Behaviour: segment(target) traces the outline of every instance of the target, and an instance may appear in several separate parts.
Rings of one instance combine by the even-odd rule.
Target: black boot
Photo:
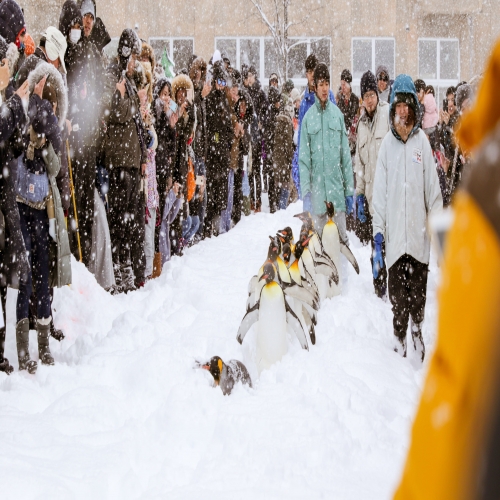
[[[42,320],[38,320],[37,324],[38,344],[39,358],[42,364],[47,365],[54,365],[54,359],[51,354],[49,346],[50,326],[50,320]],[[45,322],[47,321],[47,324],[42,324],[41,321]]]
[[[400,354],[402,357],[406,357],[407,353],[407,338],[406,334],[400,335],[398,332],[394,331],[394,334],[396,339],[394,349],[395,352]]]
[[[62,341],[65,337],[65,336],[62,330],[58,329],[56,329],[52,320],[50,324],[50,335],[54,338],[59,341]]]
[[[37,365],[36,361],[30,359],[29,350],[29,321],[27,317],[17,323],[16,328],[16,337],[18,356],[19,370],[26,370],[33,375],[37,369]]]
[[[411,325],[411,329],[413,342],[415,350],[420,356],[423,363],[425,356],[425,346],[423,341],[422,332],[422,323],[414,323],[412,319]]]
[[[5,338],[5,334],[6,332],[5,327],[1,328],[0,329],[0,372],[4,372],[8,375],[13,372],[13,368],[9,363],[8,359],[7,359],[3,357],[4,353]]]

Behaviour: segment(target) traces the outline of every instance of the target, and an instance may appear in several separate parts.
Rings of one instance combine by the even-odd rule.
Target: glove
[[[346,211],[347,215],[355,214],[354,213],[354,209],[353,196],[348,196],[345,198],[346,206]]]
[[[384,261],[382,253],[382,246],[384,241],[384,237],[381,233],[377,233],[374,239],[374,245],[375,247],[373,255],[373,268],[372,270],[374,279],[378,278],[379,271],[384,268]]]
[[[366,216],[364,211],[365,195],[361,194],[357,196],[357,217],[361,223],[365,223],[366,221]]]
[[[303,203],[303,208],[304,212],[312,212],[312,208],[311,193],[309,192],[304,196]]]
[[[53,219],[49,219],[49,234],[51,238],[55,241],[56,241],[56,221],[54,217]]]

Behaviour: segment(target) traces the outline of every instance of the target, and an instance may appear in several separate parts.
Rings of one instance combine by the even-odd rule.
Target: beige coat
[[[373,190],[378,153],[383,140],[389,129],[389,105],[385,102],[379,101],[373,122],[370,122],[366,114],[361,118],[358,125],[355,164],[354,166],[356,175],[356,195],[364,194],[367,200],[371,215],[373,215]]]

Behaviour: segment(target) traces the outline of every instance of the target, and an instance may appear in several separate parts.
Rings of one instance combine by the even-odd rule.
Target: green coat
[[[335,211],[346,212],[345,197],[354,195],[354,179],[349,144],[344,123],[344,118],[338,107],[328,101],[324,110],[316,96],[314,105],[308,110],[302,122],[300,137],[299,160],[301,190],[303,198],[307,193],[311,193],[312,209],[313,214],[323,214],[326,208],[325,201],[333,202]]]

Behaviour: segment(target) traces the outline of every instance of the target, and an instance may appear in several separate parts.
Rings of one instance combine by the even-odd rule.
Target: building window
[[[388,68],[390,78],[394,80],[395,74],[395,40],[392,38],[383,38],[375,37],[373,38],[352,38],[352,65],[353,87],[354,92],[359,94],[360,80],[363,74],[369,70],[376,76],[376,70],[381,64]]]
[[[191,57],[194,52],[194,38],[162,37],[149,37],[149,43],[152,47],[157,61],[161,61],[165,48],[170,58],[175,64],[174,70],[177,74],[182,69],[188,69],[189,62]]]
[[[460,78],[460,64],[459,43],[457,39],[433,39],[423,38],[418,40],[418,58],[419,78],[425,81],[427,85],[432,85],[435,89],[439,107],[446,96],[446,89],[457,84]]]
[[[278,63],[279,59],[273,39],[268,37],[217,37],[215,41],[215,48],[229,58],[233,67],[240,69],[243,64],[252,65],[257,69],[259,79],[264,86],[268,86],[268,79],[271,73],[278,73]],[[329,37],[313,39],[303,37],[289,39],[293,45],[289,55],[288,77],[293,80],[296,86],[305,86],[307,82],[305,75],[305,60],[309,54],[313,52],[317,55],[320,62],[325,62],[330,67],[331,40]]]

